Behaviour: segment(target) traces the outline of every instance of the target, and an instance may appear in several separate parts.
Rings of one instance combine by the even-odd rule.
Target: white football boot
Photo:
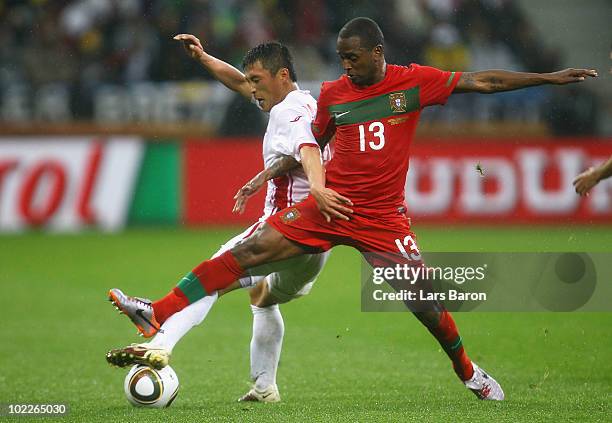
[[[505,396],[503,391],[499,383],[473,362],[472,362],[474,373],[471,379],[464,382],[465,386],[469,389],[481,400],[492,400],[499,401],[504,400]]]
[[[273,403],[280,402],[281,398],[276,384],[268,386],[265,390],[259,390],[254,386],[244,395],[237,400],[240,402],[256,402]]]

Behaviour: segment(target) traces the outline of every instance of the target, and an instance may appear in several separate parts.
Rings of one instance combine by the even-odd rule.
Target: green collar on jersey
[[[335,118],[335,122],[336,126],[355,124],[386,118],[416,111],[420,108],[419,93],[419,87],[415,87],[410,89],[395,91],[378,96],[358,101],[332,105],[328,107],[330,115]]]

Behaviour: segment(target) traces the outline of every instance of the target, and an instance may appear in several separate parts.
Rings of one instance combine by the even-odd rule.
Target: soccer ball
[[[161,370],[156,370],[150,367],[142,365],[134,365],[126,376],[124,383],[124,390],[128,401],[135,406],[157,408],[169,407],[177,395],[179,387],[179,381],[177,376],[173,369],[168,365]]]

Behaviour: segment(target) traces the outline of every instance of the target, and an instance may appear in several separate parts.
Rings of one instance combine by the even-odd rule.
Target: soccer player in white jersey
[[[290,206],[306,198],[309,192],[309,182],[299,162],[309,160],[321,161],[320,147],[312,140],[310,125],[316,114],[316,100],[306,91],[299,90],[289,51],[285,46],[275,42],[258,45],[247,53],[243,62],[244,74],[232,66],[206,53],[197,37],[187,34],[180,34],[173,38],[182,43],[191,57],[198,61],[218,80],[230,89],[251,100],[270,116],[263,142],[264,169],[236,193],[234,212],[242,213],[249,198],[267,182],[267,192],[263,217],[249,228],[223,245],[215,256],[223,253],[251,235],[262,222],[275,212]],[[301,256],[255,269],[223,291],[204,298],[172,316],[161,325],[153,325],[157,330],[146,331],[139,327],[141,334],[146,337],[156,336],[152,341],[109,351],[106,358],[110,363],[122,367],[138,363],[160,368],[167,365],[173,347],[192,328],[202,322],[220,295],[241,287],[253,287],[250,292],[253,315],[253,334],[251,342],[251,377],[254,382],[252,389],[238,400],[247,401],[278,402],[280,397],[276,383],[276,374],[284,331],[283,321],[278,305],[308,293],[328,257],[328,252]],[[110,298],[124,295],[120,290],[113,290]],[[329,150],[325,150],[323,156],[329,156]]]

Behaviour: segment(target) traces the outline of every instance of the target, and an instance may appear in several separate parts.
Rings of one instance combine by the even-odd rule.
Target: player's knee
[[[251,305],[258,306],[259,300],[262,294],[263,286],[265,283],[265,281],[262,281],[262,282],[258,284],[251,289],[249,291]]]
[[[262,308],[271,306],[272,305],[279,304],[277,300],[271,293],[269,289],[266,281],[264,280],[254,287],[250,292],[251,305]]]
[[[272,296],[271,295],[267,295],[265,296],[259,297],[256,302],[257,303],[251,304],[257,307],[262,308],[269,307],[274,305],[279,304],[278,300]]]

